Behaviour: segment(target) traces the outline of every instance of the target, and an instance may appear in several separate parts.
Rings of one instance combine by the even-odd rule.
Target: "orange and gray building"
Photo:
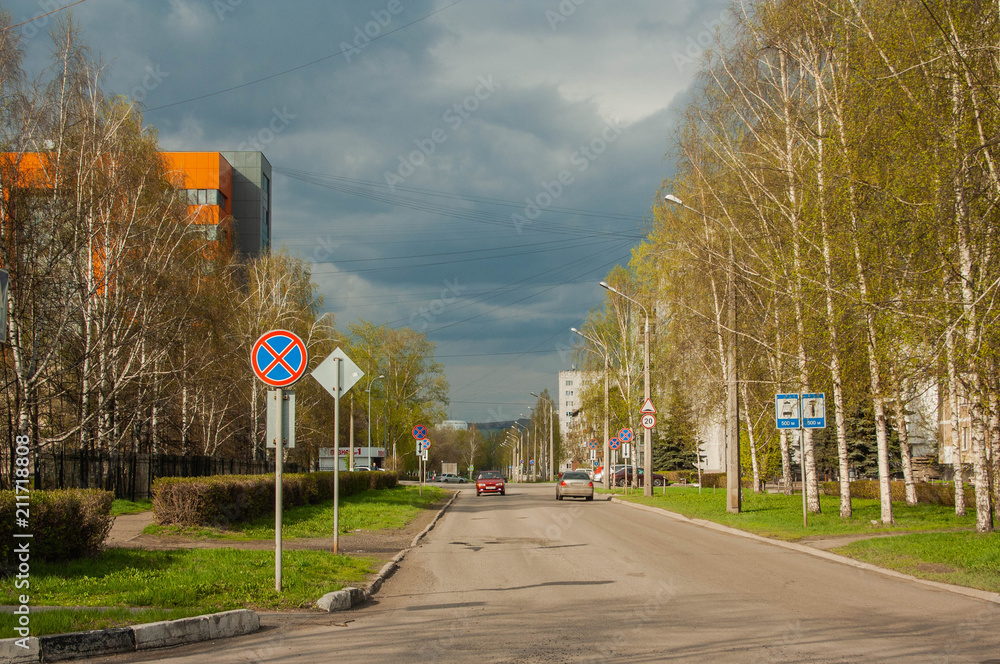
[[[248,258],[269,253],[271,240],[271,165],[261,151],[227,151],[223,152],[162,152],[168,174],[175,187],[186,191],[192,223],[204,227],[207,237],[218,240],[229,254],[235,249]]]

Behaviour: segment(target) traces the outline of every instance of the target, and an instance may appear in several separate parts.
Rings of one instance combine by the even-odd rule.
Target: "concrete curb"
[[[962,595],[1000,605],[1000,594],[946,583],[928,580],[856,560],[851,558],[801,544],[768,538],[703,519],[692,518],[660,508],[634,503],[616,498],[612,498],[611,502],[654,513],[679,521],[724,533],[795,551],[849,566],[912,582],[942,591]]]
[[[430,523],[418,534],[412,540],[409,547],[401,551],[382,567],[373,580],[362,590],[355,588],[347,588],[329,593],[325,595],[316,602],[318,607],[329,612],[347,610],[370,600],[373,595],[377,593],[383,584],[395,571],[408,552],[417,545],[422,538],[433,529],[445,512],[459,496],[460,492],[456,491],[451,498],[438,512]]]
[[[27,638],[28,649],[18,646],[14,638],[0,640],[0,663],[32,664],[122,653],[231,637],[256,632],[260,626],[259,616],[253,611],[241,609],[171,621],[164,621],[127,627]]]

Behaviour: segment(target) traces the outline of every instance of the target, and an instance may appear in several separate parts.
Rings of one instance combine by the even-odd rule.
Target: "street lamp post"
[[[726,371],[727,393],[727,424],[726,429],[727,451],[727,511],[738,514],[741,510],[740,457],[738,395],[737,352],[737,313],[735,283],[735,270],[736,264],[732,230],[722,222],[683,203],[681,199],[671,194],[666,194],[665,200],[695,213],[720,225],[726,230],[729,240],[729,252],[727,268],[727,346]]]
[[[554,460],[554,412],[552,400],[548,398],[547,402],[550,416],[549,427],[549,450],[546,468],[546,481],[552,481],[555,475]],[[541,399],[540,395],[532,392],[531,395]]]
[[[603,356],[605,364],[604,377],[604,421],[603,440],[601,445],[602,449],[603,468],[602,479],[603,488],[606,490],[610,488],[610,476],[608,444],[609,437],[609,354],[606,346],[599,341],[580,332],[577,328],[573,327],[571,331],[597,345],[604,351]]]
[[[639,306],[645,315],[644,338],[644,397],[647,402],[650,398],[650,382],[649,377],[650,367],[649,344],[649,313],[641,303],[617,290],[602,280],[599,284],[604,288]],[[652,482],[653,472],[651,430],[644,427],[644,474],[646,479],[643,483],[643,496],[653,496]]]
[[[379,375],[371,380],[367,389],[368,395],[368,416],[369,420],[368,427],[368,467],[370,471],[372,468],[371,457],[372,435],[371,399],[372,386],[374,382],[385,377],[384,375]]]
[[[519,432],[518,437],[518,481],[523,480],[523,475],[524,453],[525,443],[524,439],[527,434],[527,428],[515,421],[513,426],[517,427]],[[524,418],[524,414],[520,414],[520,417]]]

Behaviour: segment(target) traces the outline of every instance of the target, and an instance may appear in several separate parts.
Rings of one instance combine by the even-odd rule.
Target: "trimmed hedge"
[[[948,506],[954,507],[954,483],[936,484],[919,482],[915,484],[918,503]],[[857,480],[850,483],[852,498],[879,500],[880,496],[879,482],[875,480]],[[890,481],[891,498],[892,502],[905,502],[905,483],[901,481]],[[826,495],[840,496],[840,483],[836,481],[821,483],[820,492]],[[975,504],[974,487],[964,486],[966,506],[971,506]]]
[[[677,483],[683,480],[689,483],[696,483],[698,480],[698,475],[697,471],[680,470],[682,471],[656,471],[658,472],[666,477],[672,483]]]
[[[114,493],[95,489],[69,489],[48,491],[34,490],[30,492],[28,504],[31,539],[14,539],[15,518],[23,518],[23,514],[17,514],[17,503],[14,491],[0,491],[0,549],[5,569],[16,565],[15,546],[28,541],[31,560],[55,561],[70,560],[99,553],[114,521],[111,512]]]
[[[228,475],[188,478],[157,478],[153,484],[153,509],[156,520],[159,525],[208,526],[225,528],[233,524],[247,522],[274,511],[274,499],[275,475]],[[333,498],[334,472],[320,472],[300,474],[282,474],[282,501],[285,508],[317,503]],[[395,473],[375,471],[340,472],[340,496],[345,497],[371,489],[394,488],[399,483]]]

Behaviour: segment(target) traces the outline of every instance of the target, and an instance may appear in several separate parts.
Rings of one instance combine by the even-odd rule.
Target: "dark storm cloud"
[[[315,263],[314,278],[341,326],[361,318],[427,331],[447,367],[456,417],[473,421],[511,414],[493,403],[531,400],[527,392],[555,388],[555,372],[569,368],[570,326],[579,324],[604,295],[595,283],[639,241],[658,187],[672,167],[664,158],[675,117],[667,109],[690,82],[695,63],[719,21],[724,3],[688,1],[513,0],[507,2],[372,0],[332,3],[323,1],[177,0],[150,3],[131,0],[90,0],[72,9],[83,39],[108,62],[106,90],[143,99],[147,122],[157,127],[164,150],[262,149],[274,167],[274,242]],[[284,168],[381,183],[410,200],[379,201],[286,177]],[[37,72],[51,49],[44,25],[26,40],[26,63]],[[6,3],[17,21],[48,11],[46,1]],[[406,186],[461,196],[461,200],[405,192]],[[273,75],[271,79],[185,103],[173,104]],[[508,208],[483,199],[513,201]],[[364,186],[338,184],[359,193]]]

